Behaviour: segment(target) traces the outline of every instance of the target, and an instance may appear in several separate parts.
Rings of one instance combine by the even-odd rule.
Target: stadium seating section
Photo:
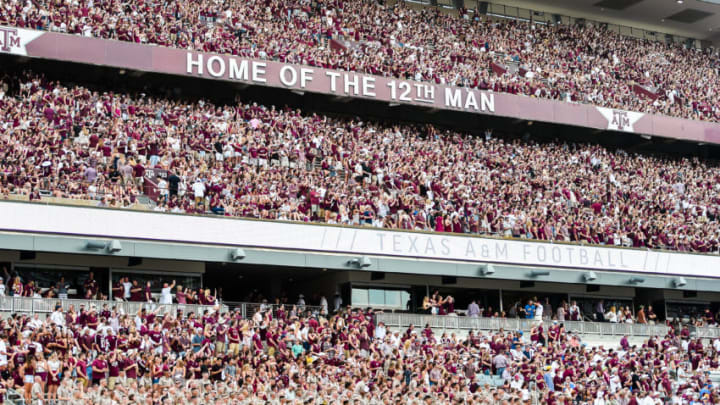
[[[65,2],[41,0],[28,3],[12,0],[0,4],[0,24],[36,29],[221,53],[463,86],[551,99],[595,104],[601,106],[702,120],[717,120],[720,116],[715,95],[718,91],[718,53],[711,50],[684,49],[681,45],[629,38],[599,27],[535,24],[490,20],[468,10],[449,14],[430,8],[415,9],[401,5],[386,6],[374,1],[300,1],[254,0],[207,4],[183,0],[166,7],[161,2],[145,1],[126,4],[109,1],[89,1]]]

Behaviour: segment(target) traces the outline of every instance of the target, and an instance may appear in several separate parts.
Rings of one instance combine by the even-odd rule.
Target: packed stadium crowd
[[[718,403],[720,393],[709,379],[720,364],[720,339],[708,344],[677,332],[650,338],[641,345],[631,345],[624,336],[616,349],[587,346],[578,336],[565,331],[560,321],[545,330],[539,323],[526,337],[519,331],[470,332],[464,339],[451,334],[436,336],[431,328],[392,330],[375,321],[373,311],[344,309],[327,317],[315,313],[289,312],[282,306],[274,310],[260,310],[247,320],[237,311],[221,313],[216,306],[201,313],[166,313],[150,306],[132,314],[90,306],[63,310],[60,305],[44,320],[40,316],[13,315],[0,322],[0,394],[11,388],[21,393],[26,401],[41,400],[45,403],[82,404],[186,403],[193,404],[422,404],[499,403],[596,404],[653,404]]]
[[[477,299],[472,299],[464,310],[458,308],[454,296],[450,294],[442,295],[436,289],[432,294],[424,297],[416,311],[422,314],[512,319],[516,318],[540,321],[586,321],[634,324],[650,324],[675,322],[675,326],[682,336],[689,336],[690,327],[720,326],[720,309],[714,314],[708,306],[683,314],[683,319],[664,319],[655,312],[652,305],[639,305],[636,312],[628,305],[622,305],[616,302],[607,302],[602,298],[595,299],[589,307],[583,307],[574,300],[570,301],[562,300],[556,307],[551,304],[549,296],[539,299],[535,296],[513,302],[506,310],[493,309],[492,305],[480,306]],[[20,297],[54,299],[81,299],[104,302],[101,311],[108,312],[113,302],[125,302],[213,306],[219,304],[228,304],[222,298],[222,289],[199,288],[193,289],[177,285],[175,280],[156,283],[147,282],[141,283],[129,277],[121,277],[111,285],[109,294],[104,290],[91,271],[81,285],[73,285],[60,276],[57,281],[44,284],[17,272],[10,273],[4,266],[5,279],[0,276],[0,297]],[[286,306],[292,314],[309,309],[323,316],[340,311],[343,307],[343,299],[338,291],[329,299],[317,292],[306,297],[301,292],[293,299],[284,292],[270,300],[257,289],[252,289],[240,300],[252,311],[259,310],[264,312]],[[411,311],[415,310],[409,302],[406,310]]]
[[[158,182],[158,211],[201,213],[271,219],[462,233],[489,234],[510,237],[717,253],[720,243],[720,170],[714,162],[695,158],[669,159],[613,151],[597,145],[502,140],[488,130],[483,137],[430,126],[391,125],[318,115],[303,115],[300,111],[238,102],[231,105],[216,105],[204,100],[186,101],[65,85],[28,72],[18,76],[5,76],[0,83],[0,195],[21,194],[33,200],[48,196],[99,200],[100,206],[129,207],[142,192],[147,168],[167,169],[168,177]]]
[[[630,38],[589,23],[585,26],[523,23],[516,21],[493,21],[470,9],[450,14],[434,8],[415,9],[400,2],[389,6],[373,0],[355,1],[261,0],[202,3],[185,0],[175,2],[170,6],[158,1],[145,1],[129,3],[89,0],[71,2],[43,0],[29,2],[11,0],[0,3],[0,25],[7,25],[235,55],[461,86],[560,100],[591,103],[602,106],[702,120],[718,120],[718,55],[715,51],[690,49],[677,44]]]
[[[720,168],[715,161],[634,154],[597,145],[523,140],[492,132],[470,133],[429,125],[389,124],[244,102],[222,103],[55,81],[35,72],[0,72],[0,198],[92,200],[102,207],[131,208],[151,188],[156,211],[455,233],[720,254]],[[553,308],[549,298],[518,301],[502,312],[472,301],[462,315],[525,319],[533,326],[529,333],[514,330],[474,331],[462,336],[425,328],[391,329],[377,319],[375,310],[344,307],[339,292],[330,301],[316,293],[308,307],[301,293],[293,306],[285,296],[271,303],[255,290],[249,297],[258,303],[234,311],[222,301],[222,292],[179,286],[175,281],[155,283],[125,277],[111,280],[105,292],[92,273],[74,288],[87,300],[115,300],[101,305],[68,303],[70,283],[45,277],[46,286],[3,267],[0,296],[33,297],[55,307],[51,313],[0,315],[0,405],[16,392],[28,405],[233,404],[550,404],[639,405],[720,403],[720,339],[705,341],[691,336],[692,327],[720,324],[720,317],[707,310],[684,324],[675,318],[666,336],[654,336],[635,346],[624,336],[614,348],[588,344],[562,323],[590,319],[600,322],[650,324],[662,322],[652,308],[608,305],[600,298],[588,314],[572,300]],[[0,3],[0,24],[308,65],[702,120],[719,121],[717,52],[628,38],[596,25],[556,25],[493,20],[465,8],[456,13],[369,0],[132,1],[86,0],[5,0]],[[424,299],[420,310],[436,315],[457,315],[455,297],[436,291]],[[142,303],[137,313],[125,313],[124,301]]]

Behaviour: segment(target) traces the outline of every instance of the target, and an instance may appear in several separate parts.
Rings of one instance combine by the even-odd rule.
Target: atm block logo
[[[4,27],[0,27],[0,51],[5,52],[10,52],[14,48],[20,48],[20,37],[17,29],[13,28]]]
[[[634,126],[640,118],[641,118],[645,115],[642,113],[612,109],[600,107],[596,107],[607,121],[607,129],[611,130],[627,132],[635,132]]]

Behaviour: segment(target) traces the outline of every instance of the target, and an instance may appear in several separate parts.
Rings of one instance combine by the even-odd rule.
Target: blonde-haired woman
[[[430,313],[432,308],[431,302],[430,301],[430,297],[426,296],[424,296],[422,306],[423,313]]]
[[[209,305],[211,306],[215,304],[216,300],[216,296],[211,295],[210,293],[210,289],[205,289],[200,296],[199,299],[201,305]]]
[[[47,398],[49,402],[58,401],[58,388],[60,384],[61,377],[60,374],[62,370],[61,367],[61,362],[59,361],[57,353],[53,352],[47,362],[47,370],[48,374],[47,379],[47,383],[48,391]]]
[[[605,314],[605,320],[608,322],[613,323],[617,323],[618,319],[615,306],[611,306],[609,311]]]

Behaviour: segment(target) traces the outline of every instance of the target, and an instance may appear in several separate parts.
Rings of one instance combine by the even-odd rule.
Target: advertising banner
[[[374,100],[394,104],[414,105],[443,110],[450,110],[585,127],[650,135],[708,143],[720,143],[720,124],[580,104],[465,88],[427,82],[421,82],[263,60],[216,54],[159,46],[8,27],[0,27],[0,53],[8,53],[32,57],[106,66],[127,69],[235,82],[343,97]]]

